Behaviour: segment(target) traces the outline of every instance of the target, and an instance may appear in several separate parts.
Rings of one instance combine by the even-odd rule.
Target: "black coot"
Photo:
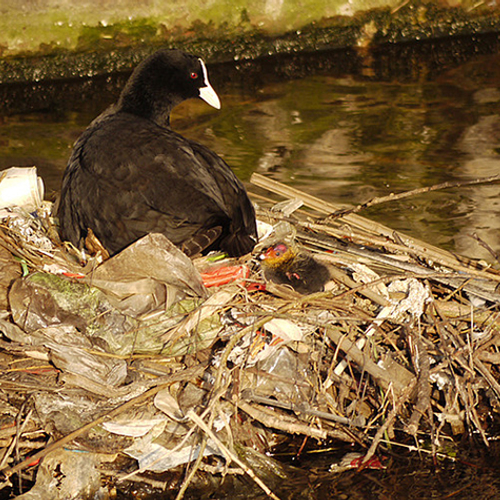
[[[81,248],[90,228],[112,255],[148,233],[155,232],[162,233],[189,255],[213,249],[220,249],[232,256],[244,255],[253,249],[257,237],[254,209],[242,184],[223,160],[209,149],[172,131],[169,122],[171,109],[186,99],[199,97],[215,108],[220,108],[220,99],[209,84],[206,67],[201,59],[178,50],[162,50],[149,57],[138,66],[128,81],[117,103],[95,119],[76,142],[64,175],[57,214],[59,218],[61,238]]]

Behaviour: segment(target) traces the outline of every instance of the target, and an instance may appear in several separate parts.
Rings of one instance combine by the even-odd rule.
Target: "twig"
[[[266,427],[284,431],[284,432],[292,434],[301,434],[323,440],[329,437],[328,431],[307,425],[284,415],[280,415],[275,412],[273,414],[269,414],[243,401],[239,401],[235,403],[239,409],[243,411],[255,420],[261,423]]]
[[[30,398],[28,398],[24,403],[21,408],[16,424],[16,429],[17,431],[15,441],[15,453],[16,461],[20,460],[20,448],[19,443],[23,432],[34,411],[34,407],[30,409],[23,422],[20,421],[24,408],[27,404]],[[22,493],[22,476],[20,473],[18,476],[18,490],[21,495]]]
[[[415,378],[413,374],[394,361],[386,369],[382,368],[369,357],[344,335],[333,328],[327,326],[327,334],[334,344],[339,345],[342,350],[360,367],[369,373],[376,382],[384,389],[392,386],[398,396],[403,393],[405,388],[410,384],[414,384]]]
[[[493,258],[497,261],[499,261],[499,254],[493,250],[490,246],[479,237],[476,232],[473,232],[472,235],[468,235],[472,238],[481,246],[487,250]]]
[[[458,258],[457,256],[447,251],[421,241],[417,239],[394,230],[382,224],[354,214],[347,214],[341,219],[353,227],[376,235],[385,237],[393,241],[396,235],[406,248],[408,252],[414,252],[426,257],[425,259],[434,261],[438,264],[450,267],[460,272],[469,272],[471,275],[474,270],[466,266],[468,265],[475,267],[476,263],[470,259],[463,257]],[[338,207],[331,203],[326,202],[316,197],[256,173],[251,176],[251,183],[285,197],[301,199],[306,205],[322,214],[328,215],[337,211]],[[500,281],[500,275],[492,273],[488,277],[493,280]],[[487,273],[482,272],[483,276]]]
[[[252,469],[245,464],[237,455],[226,447],[218,438],[215,434],[197,414],[191,409],[187,414],[188,417],[205,432],[216,445],[226,458],[226,460],[234,462],[245,471],[245,472],[268,496],[274,500],[280,500],[255,473]]]
[[[476,357],[474,357],[474,366],[477,372],[481,374],[486,380],[499,399],[500,397],[500,385],[483,362]]]
[[[415,368],[418,374],[417,381],[417,387],[416,402],[412,414],[406,427],[406,431],[414,436],[417,434],[421,417],[426,414],[431,404],[431,388],[429,379],[430,363],[428,352],[421,338],[420,326],[418,329],[413,326],[408,327],[409,335],[409,341],[410,339],[414,350],[414,362]]]
[[[16,448],[16,455],[18,455],[19,451],[18,443],[20,438],[26,427],[26,426],[30,419],[33,412],[31,408],[21,425],[19,419],[16,421],[16,432],[8,448],[5,453],[0,462],[0,469],[5,466],[11,453],[14,448]],[[24,403],[19,412],[19,418],[21,415],[24,408]]]
[[[176,496],[175,500],[182,500],[183,497],[194,477],[201,465],[205,450],[208,442],[206,434],[203,434],[200,444],[198,455],[188,474],[184,479],[182,484]],[[209,426],[211,427],[215,418],[215,413],[213,409],[226,390],[220,390],[220,388],[210,402],[208,406],[199,418],[202,419],[208,414],[210,414],[209,421]],[[194,431],[194,426],[192,431]]]
[[[411,396],[415,387],[416,381],[412,381],[403,391],[384,422],[379,428],[373,440],[371,445],[363,459],[363,463],[367,463],[375,453],[378,446],[388,428],[391,426],[399,413],[402,407]]]
[[[322,411],[312,409],[305,404],[296,404],[284,402],[268,397],[264,397],[253,393],[252,389],[246,389],[241,396],[245,400],[259,404],[291,411],[295,413],[316,417],[321,419],[335,422],[349,426],[364,426],[364,419],[360,418],[350,419],[346,417]]]
[[[495,183],[500,181],[500,175],[490,176],[491,177],[473,179],[468,181],[446,182],[430,186],[414,189],[396,194],[392,193],[388,195],[374,198],[353,208],[342,210],[342,209],[335,212],[328,217],[342,216],[348,214],[356,213],[362,210],[376,205],[399,200],[435,191],[447,189],[474,185]]]

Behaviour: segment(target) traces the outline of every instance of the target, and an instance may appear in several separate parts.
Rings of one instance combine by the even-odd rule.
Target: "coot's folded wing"
[[[253,248],[257,240],[257,233],[254,208],[243,185],[230,168],[218,155],[203,145],[190,141],[191,147],[199,161],[207,166],[211,176],[215,179],[223,199],[225,208],[229,215],[231,222],[223,246],[225,250],[231,254],[240,255],[250,252]]]
[[[132,241],[149,232],[162,232],[177,245],[204,227],[208,229],[219,224],[228,225],[230,216],[218,182],[208,171],[209,165],[195,153],[188,142],[180,136],[147,120],[141,120],[126,114],[120,114],[107,117],[85,132],[75,146],[63,184],[60,217],[72,218],[71,224],[67,222],[61,225],[66,228],[63,236],[78,245],[90,227],[112,252],[118,251]]]

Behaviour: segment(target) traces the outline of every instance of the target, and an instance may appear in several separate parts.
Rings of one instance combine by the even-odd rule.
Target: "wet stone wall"
[[[198,53],[210,62],[242,61],[272,55],[288,54],[353,47],[363,48],[410,41],[495,32],[500,24],[497,5],[462,0],[452,4],[420,1],[400,2],[396,0],[320,0],[259,0],[255,2],[240,0],[232,2],[188,0],[184,2],[140,1],[126,0],[112,1],[90,0],[79,2],[72,0],[4,0],[0,5],[0,84],[87,77],[128,70],[146,55],[159,47],[177,47]]]

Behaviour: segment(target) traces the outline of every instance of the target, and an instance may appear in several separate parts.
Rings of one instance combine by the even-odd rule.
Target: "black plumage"
[[[257,237],[254,209],[244,187],[224,161],[207,147],[183,137],[170,129],[170,111],[185,99],[200,97],[216,108],[220,107],[219,99],[208,82],[206,67],[201,59],[178,50],[164,50],[151,55],[136,68],[123,90],[117,103],[95,119],[76,142],[64,175],[57,215],[59,219],[61,238],[81,248],[90,228],[112,255],[149,232],[162,233],[189,255],[213,249],[220,249],[232,256],[240,256],[253,250]]]

